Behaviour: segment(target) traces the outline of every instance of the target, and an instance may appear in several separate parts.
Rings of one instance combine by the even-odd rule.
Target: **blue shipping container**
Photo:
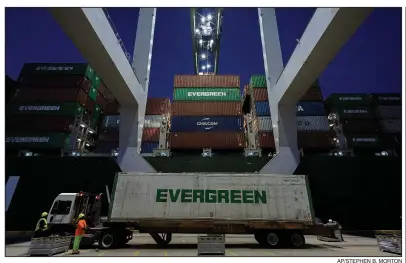
[[[297,116],[324,116],[328,115],[326,110],[323,102],[299,102],[297,105]],[[269,102],[267,101],[260,101],[262,102],[257,102],[255,103],[256,111],[257,116],[270,116],[270,111]]]
[[[171,132],[187,132],[222,131],[241,131],[243,128],[243,118],[239,116],[214,116],[210,117],[204,116],[205,117],[185,116],[173,116],[171,119]]]
[[[154,149],[158,148],[159,143],[157,142],[142,142],[141,147],[141,153],[152,153]]]

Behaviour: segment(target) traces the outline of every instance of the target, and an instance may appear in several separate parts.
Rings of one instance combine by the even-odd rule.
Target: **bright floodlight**
[[[205,59],[206,57],[205,53],[204,55],[203,53],[201,56],[202,59]]]
[[[202,70],[205,70],[207,68],[204,66],[202,66]]]
[[[212,40],[211,38],[210,43],[213,44],[214,42],[213,38]]]
[[[202,23],[206,22],[205,21],[205,17],[202,17],[201,20]]]
[[[194,30],[197,32],[195,33],[199,33],[200,32],[199,29]]]
[[[207,68],[210,69],[211,67],[211,65],[209,64],[207,64]]]
[[[203,75],[203,72],[199,72],[199,75]]]
[[[201,38],[199,41],[199,44],[202,44],[203,42],[203,40]]]
[[[207,17],[208,20],[210,21],[212,19],[212,15],[210,13]]]

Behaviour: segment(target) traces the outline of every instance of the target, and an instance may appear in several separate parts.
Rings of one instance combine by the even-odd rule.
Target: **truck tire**
[[[294,248],[303,248],[305,245],[305,239],[302,233],[298,232],[291,232],[289,236],[289,244]]]
[[[105,232],[103,233],[102,233],[99,244],[102,249],[108,249],[113,248],[116,242],[115,243],[115,238],[113,234],[109,232]]]
[[[265,236],[266,238],[266,245],[271,248],[275,248],[275,247],[279,246],[280,242],[280,238],[278,233],[277,232],[273,232],[269,231],[271,232],[267,232]]]
[[[266,235],[265,235],[262,233],[258,232],[254,234],[254,237],[257,242],[262,246],[266,246],[267,244],[266,239]]]

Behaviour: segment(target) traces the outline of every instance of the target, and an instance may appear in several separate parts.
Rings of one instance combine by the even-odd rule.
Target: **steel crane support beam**
[[[140,55],[140,61],[134,63],[137,72],[140,76],[136,76],[120,45],[114,32],[102,8],[50,8],[50,12],[89,63],[99,75],[109,89],[120,104],[120,150],[118,162],[122,171],[131,171],[154,172],[154,169],[139,155],[146,104],[148,85],[143,83],[148,83],[149,76],[150,58],[146,59]],[[150,30],[139,29],[136,45],[137,49],[133,54],[150,54],[152,49],[152,43],[155,18],[150,16],[141,15],[150,12],[141,10],[139,24],[146,26]],[[143,44],[143,38],[147,37],[148,45]],[[139,80],[138,80],[141,76],[141,85]]]
[[[292,174],[300,162],[300,158],[297,143],[296,110],[296,105],[300,98],[328,65],[343,46],[371,12],[374,8],[318,8],[310,21],[285,68],[281,71],[280,51],[275,12],[272,8],[260,8],[258,9],[265,67],[267,80],[268,95],[277,155],[259,172],[264,173]]]

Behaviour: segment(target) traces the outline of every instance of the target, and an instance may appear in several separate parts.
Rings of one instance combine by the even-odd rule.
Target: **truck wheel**
[[[304,235],[298,232],[294,232],[290,234],[290,244],[295,248],[302,248],[305,244],[305,240]]]
[[[254,236],[255,240],[262,246],[266,246],[267,244],[266,239],[266,235],[265,235],[262,233],[255,233]]]
[[[101,238],[100,240],[100,244],[101,248],[105,249],[109,249],[113,247],[115,242],[114,237],[111,233],[103,233]]]
[[[275,232],[268,232],[266,235],[266,242],[267,246],[271,247],[272,248],[277,247],[279,244],[279,237],[277,233]]]

